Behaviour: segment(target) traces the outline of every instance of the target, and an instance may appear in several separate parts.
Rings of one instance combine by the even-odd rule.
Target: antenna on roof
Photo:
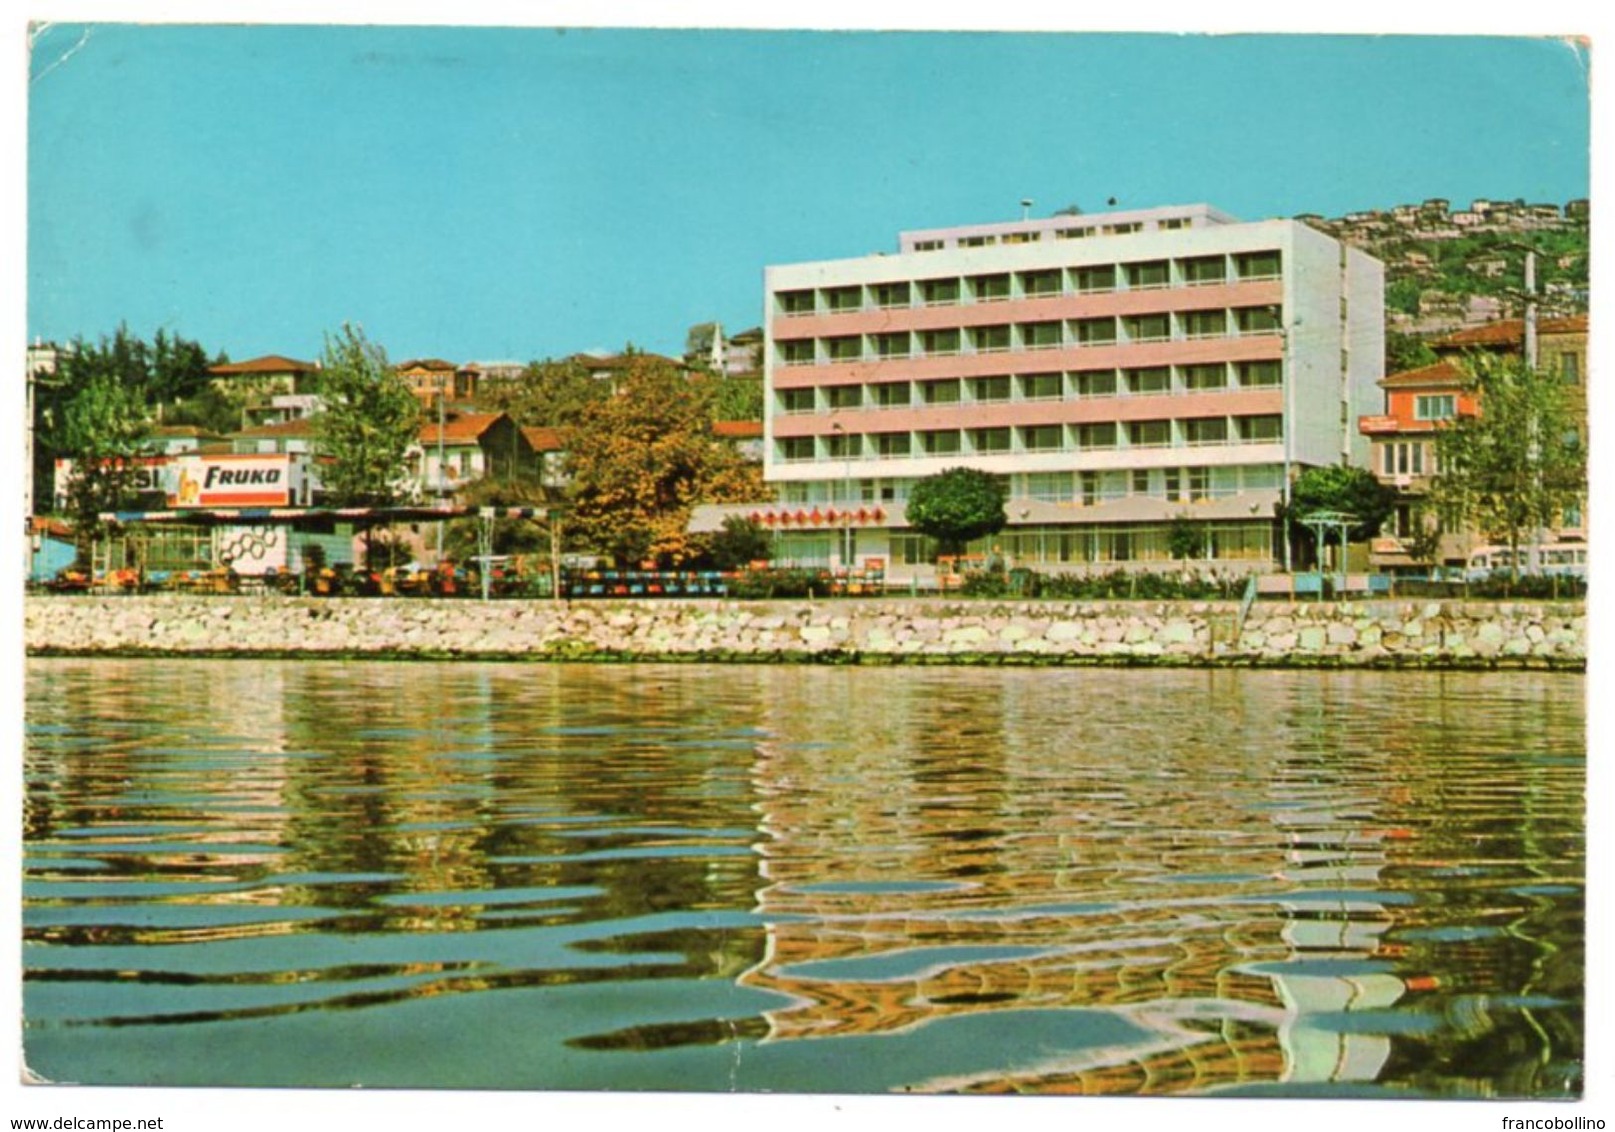
[[[1020,201],[1022,209],[1022,221],[1029,219],[1029,212],[1034,202],[1031,198],[1024,198]]]

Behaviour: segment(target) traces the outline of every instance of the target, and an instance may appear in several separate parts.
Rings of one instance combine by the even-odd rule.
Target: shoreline
[[[29,657],[366,660],[634,664],[793,664],[859,666],[1119,667],[1586,671],[1586,610],[1581,602],[1395,600],[1241,605],[1214,601],[1052,601],[928,598],[743,601],[728,599],[514,600],[179,596],[30,595],[25,602],[24,650]]]

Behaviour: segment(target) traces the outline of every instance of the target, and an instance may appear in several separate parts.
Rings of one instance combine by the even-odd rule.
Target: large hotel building
[[[1357,418],[1380,410],[1383,367],[1383,268],[1378,261],[1294,220],[1240,222],[1203,204],[902,233],[897,254],[769,267],[765,275],[766,476],[779,497],[770,505],[702,510],[696,526],[712,530],[725,514],[747,513],[775,532],[777,560],[837,566],[879,558],[897,575],[926,572],[934,547],[904,524],[904,501],[917,479],[967,465],[1007,477],[1009,525],[980,549],[1044,571],[1169,565],[1168,532],[1175,518],[1188,515],[1205,535],[1201,561],[1261,570],[1283,562],[1274,509],[1304,467],[1367,460]]]

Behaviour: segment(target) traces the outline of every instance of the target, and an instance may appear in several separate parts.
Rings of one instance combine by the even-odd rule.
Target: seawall
[[[36,655],[280,656],[560,660],[962,664],[1064,664],[1585,670],[1586,608],[1580,603],[1407,601],[1255,604],[1241,625],[1238,604],[1221,602],[1073,602],[892,599],[751,602],[723,600],[597,601],[564,602],[154,595],[109,597],[36,595],[26,598],[24,634],[27,652]]]

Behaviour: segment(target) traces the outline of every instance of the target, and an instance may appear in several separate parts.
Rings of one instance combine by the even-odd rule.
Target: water
[[[28,666],[24,879],[25,1053],[31,1070],[52,1080],[105,1084],[392,1086],[613,1090],[1568,1097],[1580,1094],[1583,1041],[1584,679],[1564,674],[1353,673],[31,660]]]

